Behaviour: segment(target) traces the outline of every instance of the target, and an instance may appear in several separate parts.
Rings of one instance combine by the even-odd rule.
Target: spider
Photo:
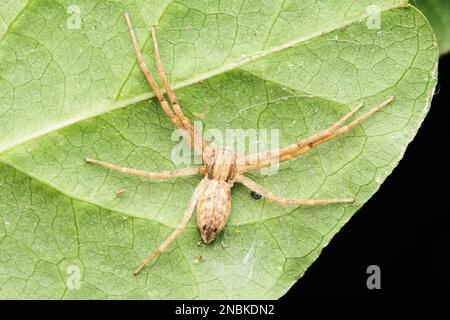
[[[172,88],[167,79],[162,65],[154,26],[151,30],[152,42],[154,50],[157,73],[164,87],[168,100],[160,89],[144,60],[135,35],[128,13],[124,13],[138,63],[148,83],[154,92],[163,110],[176,129],[180,130],[184,138],[190,146],[200,157],[203,165],[196,167],[181,168],[170,171],[156,172],[150,172],[119,166],[99,160],[85,158],[85,162],[99,165],[106,168],[123,173],[153,179],[166,179],[201,174],[205,176],[195,189],[190,200],[180,223],[159,247],[154,250],[149,256],[141,261],[134,272],[135,276],[149,263],[164,252],[167,247],[176,239],[185,228],[193,214],[195,207],[197,207],[197,222],[203,241],[210,244],[226,225],[231,209],[231,189],[235,183],[240,183],[252,191],[252,194],[259,195],[271,201],[284,205],[325,205],[343,203],[352,203],[355,199],[289,199],[276,196],[254,181],[244,175],[245,172],[265,167],[295,158],[322,144],[347,132],[395,100],[393,96],[388,97],[385,101],[361,116],[348,123],[349,119],[363,107],[363,102],[359,104],[329,128],[301,140],[286,147],[249,155],[240,155],[227,148],[219,147],[207,143],[184,114]]]

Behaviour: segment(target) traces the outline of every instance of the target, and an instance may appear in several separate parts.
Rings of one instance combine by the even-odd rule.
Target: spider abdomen
[[[224,228],[227,222],[231,207],[231,186],[227,182],[218,180],[205,178],[207,179],[204,192],[200,196],[197,203],[197,221],[203,240],[207,243],[213,241],[216,237]]]

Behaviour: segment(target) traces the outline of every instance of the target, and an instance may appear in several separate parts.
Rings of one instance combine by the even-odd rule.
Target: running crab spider
[[[175,127],[181,131],[193,150],[201,157],[203,165],[199,167],[184,168],[160,172],[148,172],[119,166],[99,160],[85,158],[86,162],[99,165],[122,173],[154,179],[163,179],[200,174],[205,175],[194,191],[180,223],[164,242],[146,258],[140,262],[134,273],[136,275],[149,263],[163,252],[178,236],[186,226],[197,206],[197,221],[203,241],[210,244],[222,230],[227,222],[231,207],[231,189],[236,182],[242,184],[246,187],[271,201],[284,205],[322,205],[344,203],[352,203],[354,199],[287,199],[275,195],[243,174],[248,171],[269,166],[273,164],[295,158],[322,144],[347,132],[392,102],[395,97],[389,97],[383,102],[366,113],[350,122],[350,118],[363,107],[362,102],[330,127],[309,137],[283,148],[250,155],[238,155],[229,149],[216,147],[207,143],[197,132],[189,119],[185,116],[167,79],[162,65],[154,28],[151,29],[151,33],[155,56],[155,62],[158,75],[164,87],[168,100],[160,89],[144,60],[137,41],[129,16],[125,12],[125,17],[139,65],[147,81],[154,92],[163,110]]]

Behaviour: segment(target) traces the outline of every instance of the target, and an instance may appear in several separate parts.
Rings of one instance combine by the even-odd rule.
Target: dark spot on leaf
[[[250,194],[252,198],[256,200],[260,200],[262,197],[263,196],[258,193],[254,191],[251,191]]]

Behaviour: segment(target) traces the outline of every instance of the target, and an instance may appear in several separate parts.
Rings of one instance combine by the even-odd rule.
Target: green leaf
[[[424,14],[429,21],[436,34],[441,54],[444,54],[450,51],[450,2],[447,0],[416,0],[412,2],[424,13]]]
[[[125,1],[121,4],[111,1],[30,1],[3,7],[0,15],[7,27],[3,27],[0,45],[0,173],[0,298],[254,298],[277,298],[284,294],[314,261],[333,236],[375,192],[399,161],[427,113],[434,92],[438,54],[436,42],[430,26],[419,11],[402,0],[366,1],[345,0],[337,1],[280,0],[272,1]],[[122,15],[127,9],[130,13],[148,62],[152,53],[147,29],[156,23],[163,62],[182,106],[191,119],[202,122],[205,128],[280,129],[280,146],[286,145],[327,127],[362,100],[370,108],[394,94],[395,102],[343,137],[327,143],[299,158],[282,164],[277,175],[264,176],[252,171],[251,176],[276,194],[287,197],[310,198],[356,197],[356,204],[313,207],[286,207],[250,198],[248,190],[238,184],[233,188],[231,217],[225,231],[211,246],[196,246],[200,236],[194,219],[177,241],[139,276],[132,276],[135,265],[160,243],[179,222],[192,192],[200,177],[157,182],[124,175],[83,163],[86,155],[121,165],[154,171],[175,168],[170,152],[177,142],[171,141],[172,127],[155,100],[139,70]],[[81,29],[68,29],[67,20],[74,17],[66,9],[75,3],[80,8]],[[369,8],[374,2],[381,11],[380,29],[368,28]],[[78,290],[73,284],[78,274],[81,281]],[[124,189],[126,193],[117,196],[117,189]],[[195,258],[201,255],[206,259],[202,263]]]

